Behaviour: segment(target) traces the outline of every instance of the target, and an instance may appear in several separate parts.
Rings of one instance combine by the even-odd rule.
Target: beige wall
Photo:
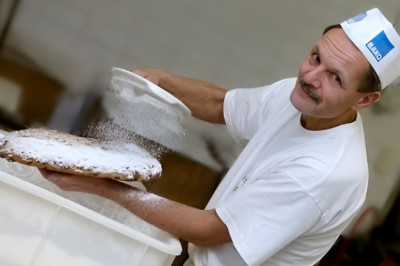
[[[380,7],[392,22],[400,9],[400,0],[359,0],[355,1],[341,0],[320,1],[316,0],[274,0],[270,1],[210,0],[195,1],[190,0],[26,0],[21,2],[19,10],[8,38],[7,44],[19,50],[41,65],[49,73],[66,85],[67,89],[74,91],[84,91],[107,83],[110,66],[118,66],[130,69],[139,66],[153,66],[211,81],[228,88],[247,86],[256,86],[284,77],[296,75],[299,63],[319,36],[323,27],[330,24],[337,23],[375,6]]]

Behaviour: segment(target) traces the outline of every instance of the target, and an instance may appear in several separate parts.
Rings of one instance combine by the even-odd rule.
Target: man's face
[[[354,105],[362,98],[363,94],[357,91],[369,68],[369,64],[367,60],[359,50],[354,45],[346,35],[343,30],[339,28],[335,28],[324,34],[314,47],[310,53],[301,64],[296,84],[290,98],[293,105],[304,115],[312,117],[327,119],[336,119],[352,110]]]

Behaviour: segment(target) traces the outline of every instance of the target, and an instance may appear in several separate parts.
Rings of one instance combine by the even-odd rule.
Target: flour
[[[139,201],[143,203],[143,208],[150,209],[153,211],[160,211],[164,209],[168,206],[167,202],[168,200],[157,195],[152,193],[148,193],[143,191],[132,191],[128,196],[132,198],[136,198],[140,200]]]

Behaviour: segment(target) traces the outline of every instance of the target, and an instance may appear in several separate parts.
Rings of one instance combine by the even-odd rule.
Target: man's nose
[[[311,85],[315,88],[320,88],[322,84],[322,75],[324,71],[321,65],[318,66],[310,70],[304,74],[303,78],[304,82],[305,82]]]

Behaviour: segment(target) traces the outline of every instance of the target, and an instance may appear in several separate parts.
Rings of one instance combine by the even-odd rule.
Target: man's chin
[[[303,107],[302,109],[301,106],[303,105],[299,104],[298,96],[296,96],[296,87],[292,92],[290,96],[290,101],[294,108],[300,112],[302,112]]]

